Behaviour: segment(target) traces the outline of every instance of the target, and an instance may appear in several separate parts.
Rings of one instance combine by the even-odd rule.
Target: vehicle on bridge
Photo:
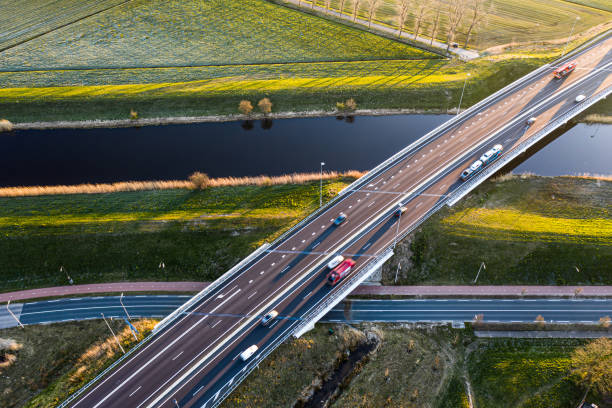
[[[576,104],[577,103],[581,102],[586,99],[586,96],[583,94],[578,95],[575,99]]]
[[[345,260],[333,269],[329,274],[327,278],[327,283],[333,286],[339,282],[343,278],[347,275],[355,264],[355,260],[354,262],[351,258]]]
[[[327,266],[330,270],[335,268],[337,266],[343,261],[344,261],[344,257],[342,255],[338,255],[333,258],[329,262],[327,265]]]
[[[338,226],[339,225],[343,223],[346,219],[347,218],[346,214],[341,212],[338,217],[334,220],[334,225]]]
[[[526,125],[529,126],[533,125],[537,120],[537,117],[531,117],[526,121]]]
[[[572,72],[574,71],[578,64],[574,61],[571,62],[557,68],[553,73],[556,79],[560,79],[568,75]]]
[[[278,316],[278,312],[276,310],[272,310],[264,316],[261,320],[261,324],[264,326],[268,325],[268,324]]]
[[[244,361],[248,360],[258,349],[258,347],[257,345],[253,345],[249,347],[240,354],[240,358]]]
[[[468,168],[463,171],[461,175],[461,180],[465,181],[473,176],[479,172],[485,167],[499,158],[504,147],[500,144],[496,144],[490,149],[486,152]]]
[[[400,217],[407,209],[407,207],[403,206],[401,206],[395,210],[394,215],[396,217]]]

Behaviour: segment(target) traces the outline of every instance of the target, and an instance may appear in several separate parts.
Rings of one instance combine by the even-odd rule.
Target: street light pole
[[[325,164],[325,162],[321,162],[320,165],[320,208],[322,205],[322,169]]]
[[[462,102],[463,97],[466,86],[467,80],[471,75],[472,74],[468,73],[465,79],[461,95],[458,107],[457,114],[457,116],[460,112],[460,109]]]
[[[121,345],[121,344],[114,332],[107,321],[103,313],[101,313],[102,316],[107,326],[111,332],[120,348],[125,355],[125,351]]]
[[[123,293],[121,293],[120,298],[120,303],[124,310],[124,311],[128,318],[128,320],[131,320],[131,318],[127,310],[122,301],[123,295]]]
[[[565,55],[566,49],[573,33],[575,26],[577,22],[580,18],[581,17],[577,16],[572,26],[572,28],[569,35],[563,50],[562,57]]]
[[[17,322],[22,329],[24,329],[25,328],[18,318],[17,317],[9,307],[10,303],[10,300],[9,300],[6,306],[8,311],[11,315]]]

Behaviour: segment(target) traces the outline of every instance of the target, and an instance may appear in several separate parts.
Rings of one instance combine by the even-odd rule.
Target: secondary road
[[[326,322],[445,322],[449,321],[460,322],[470,321],[478,314],[483,314],[483,322],[533,322],[538,315],[542,315],[547,321],[563,323],[573,322],[596,323],[602,316],[612,316],[612,299],[413,299],[391,300],[355,300],[344,300],[331,310],[321,321]],[[71,298],[25,303],[18,317],[24,325],[96,319],[100,319],[101,313],[110,318],[127,318],[126,314],[120,303],[119,296]],[[187,295],[142,295],[123,297],[123,302],[131,318],[148,317],[164,317],[186,301]],[[10,328],[17,325],[13,318]],[[290,317],[281,315],[280,319]]]
[[[395,237],[411,230],[440,206],[449,195],[462,185],[459,179],[460,172],[493,145],[500,142],[506,153],[573,107],[577,94],[594,95],[612,86],[612,38],[608,37],[587,48],[574,57],[578,65],[577,70],[563,80],[553,80],[551,70],[523,79],[500,94],[438,129],[431,137],[418,142],[391,162],[373,171],[353,188],[302,226],[243,267],[240,272],[197,303],[137,351],[130,359],[85,391],[71,406],[80,407],[195,407],[212,406],[225,396],[225,389],[231,389],[251,367],[236,357],[246,348],[254,344],[260,348],[250,361],[256,361],[274,348],[284,338],[293,332],[304,315],[330,297],[340,292],[348,282],[346,278],[333,288],[325,284],[324,264],[337,252],[358,261],[351,274],[358,272],[393,244]],[[272,309],[291,318],[279,320],[266,328],[259,326],[258,317]],[[349,217],[341,226],[334,226],[331,221],[344,211]],[[391,215],[400,202],[408,211],[399,219]],[[533,126],[525,126],[527,118],[539,117]]]

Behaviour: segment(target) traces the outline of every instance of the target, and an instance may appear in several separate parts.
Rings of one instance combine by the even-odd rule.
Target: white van
[[[248,360],[258,349],[258,347],[257,345],[253,345],[251,346],[245,350],[240,354],[240,358],[244,361]]]

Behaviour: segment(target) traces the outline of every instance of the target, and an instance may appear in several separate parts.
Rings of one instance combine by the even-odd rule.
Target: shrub
[[[130,111],[130,119],[133,120],[137,120],[138,118],[138,112],[133,110],[132,108]]]
[[[4,131],[8,132],[13,130],[13,125],[9,120],[5,119],[0,119],[0,132],[4,132]]]
[[[246,100],[242,100],[239,104],[238,109],[242,114],[246,115],[250,115],[253,109],[253,107],[250,101]]]
[[[357,108],[357,104],[356,102],[352,97],[345,102],[346,109],[352,111],[356,110]]]
[[[535,320],[538,326],[542,327],[544,326],[546,322],[545,318],[541,315],[538,315]]]
[[[273,105],[268,97],[262,99],[258,102],[258,106],[261,111],[265,115],[271,113],[272,107]]]
[[[210,184],[210,180],[207,174],[199,172],[195,172],[189,176],[189,181],[193,184],[194,188],[199,189],[203,189],[207,188]]]
[[[604,316],[599,319],[599,325],[605,328],[607,328],[610,326],[610,322],[611,320],[609,316]]]
[[[336,110],[340,112],[341,112],[345,111],[346,107],[344,103],[342,102],[336,102]]]

